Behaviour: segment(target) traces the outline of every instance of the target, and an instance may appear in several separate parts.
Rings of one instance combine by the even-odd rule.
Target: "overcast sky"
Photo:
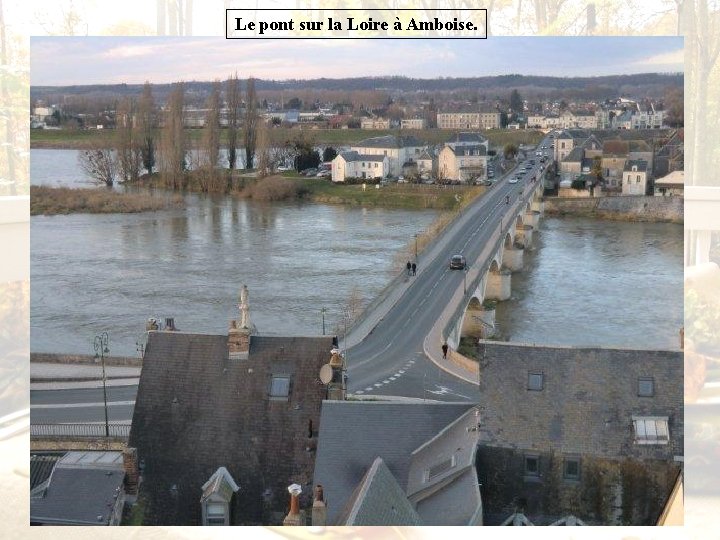
[[[676,37],[491,37],[486,40],[263,40],[227,40],[223,38],[153,37],[33,37],[31,41],[31,85],[75,85],[113,83],[161,83],[179,81],[225,79],[235,71],[242,78],[250,76],[263,79],[290,79],[333,78],[394,75],[422,78],[483,76],[517,73],[526,75],[581,76],[683,71],[683,39]]]

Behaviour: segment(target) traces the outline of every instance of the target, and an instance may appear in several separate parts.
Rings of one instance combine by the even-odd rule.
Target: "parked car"
[[[460,255],[453,255],[450,260],[449,266],[451,270],[456,269],[464,270],[466,267],[466,260],[464,256]]]
[[[299,173],[305,176],[314,176],[316,173],[317,175],[318,170],[317,168],[307,168]]]

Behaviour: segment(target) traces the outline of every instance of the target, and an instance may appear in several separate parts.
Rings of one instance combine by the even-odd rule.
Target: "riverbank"
[[[274,127],[268,131],[271,146],[283,146],[301,136],[305,136],[315,144],[325,146],[347,146],[367,138],[386,135],[396,135],[400,133],[407,136],[413,136],[425,143],[433,145],[442,143],[450,139],[456,131],[440,129],[406,130],[401,131],[395,130],[329,129],[309,129]],[[30,149],[89,149],[100,143],[112,144],[115,134],[115,130],[66,130],[32,129],[30,133]],[[536,144],[542,139],[543,133],[533,130],[510,130],[497,129],[482,131],[493,146],[501,148],[507,143],[520,144]],[[199,141],[203,133],[203,129],[188,129],[184,130],[190,141]],[[221,145],[227,145],[227,129],[221,129]]]
[[[546,197],[544,201],[544,210],[547,215],[581,217],[618,221],[641,222],[674,223],[683,224],[684,199],[679,197],[629,196],[614,196],[612,197],[577,198],[568,198]]]
[[[148,194],[124,193],[100,189],[74,189],[61,187],[31,186],[30,209],[31,215],[49,215],[79,213],[132,213],[161,210],[180,207],[184,205],[182,197],[176,195],[167,197]]]

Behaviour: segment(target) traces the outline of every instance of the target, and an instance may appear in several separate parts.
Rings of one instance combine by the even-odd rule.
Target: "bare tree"
[[[186,167],[187,142],[185,137],[183,121],[184,87],[183,83],[174,83],[163,114],[164,124],[162,129],[160,141],[159,168],[165,185],[174,189],[179,189],[185,186],[184,174]]]
[[[231,170],[235,168],[237,157],[237,149],[241,120],[241,103],[242,99],[239,80],[236,73],[230,77],[226,83],[226,100],[228,125],[227,130],[228,152],[228,166]]]
[[[257,177],[262,178],[269,176],[274,168],[269,141],[267,125],[264,121],[259,121],[256,132],[256,161]]]
[[[143,88],[143,92],[138,104],[137,119],[137,128],[140,134],[141,139],[143,167],[151,174],[155,165],[156,142],[155,137],[155,131],[157,127],[157,116],[156,107],[152,92],[152,85],[147,81]]]
[[[115,155],[113,149],[108,146],[101,146],[99,145],[93,148],[81,151],[78,156],[78,161],[81,168],[84,172],[96,182],[103,183],[108,187],[112,187],[117,175],[117,165]]]
[[[210,94],[206,102],[207,112],[205,118],[205,125],[202,140],[203,141],[202,148],[204,159],[208,167],[212,170],[216,169],[219,161],[220,139],[220,82],[215,80]]]
[[[254,161],[256,143],[258,119],[257,106],[257,98],[255,88],[255,79],[249,78],[247,82],[245,105],[244,128],[244,139],[246,159],[245,168],[252,168]]]
[[[119,174],[123,181],[135,181],[139,179],[142,166],[142,152],[140,135],[135,125],[135,102],[128,98],[124,98],[119,102],[116,112],[116,136],[117,166]]]

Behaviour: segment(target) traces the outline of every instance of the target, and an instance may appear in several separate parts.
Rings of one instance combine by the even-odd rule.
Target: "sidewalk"
[[[50,390],[92,388],[102,387],[102,365],[41,363],[31,361],[30,368],[30,383],[31,390]],[[106,386],[122,386],[138,384],[141,368],[137,367],[115,366],[106,366]]]

